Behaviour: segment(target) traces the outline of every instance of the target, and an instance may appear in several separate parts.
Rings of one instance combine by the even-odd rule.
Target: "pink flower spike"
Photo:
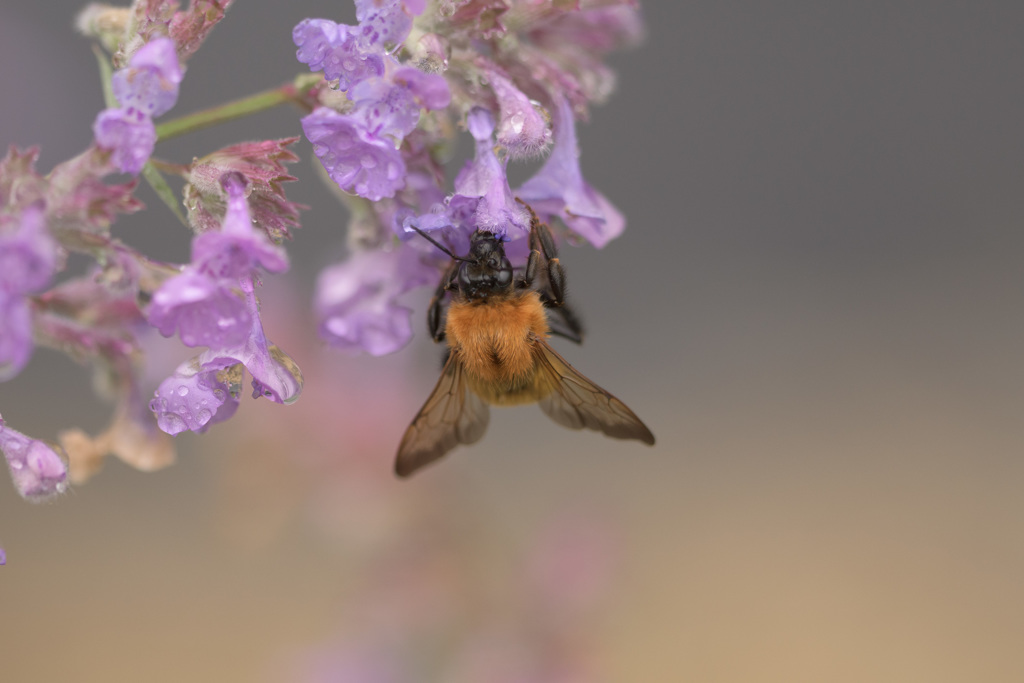
[[[31,502],[41,502],[65,492],[68,486],[66,458],[53,447],[41,441],[29,437],[6,426],[0,417],[0,448],[3,452],[15,486],[21,496]]]

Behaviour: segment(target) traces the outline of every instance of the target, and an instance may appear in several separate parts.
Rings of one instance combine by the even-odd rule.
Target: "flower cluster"
[[[403,292],[430,281],[415,260],[429,262],[436,279],[444,263],[439,253],[411,230],[433,231],[457,253],[464,250],[473,231],[484,230],[502,236],[513,264],[526,258],[529,216],[516,197],[528,202],[565,237],[576,236],[600,248],[624,230],[624,218],[611,202],[585,181],[580,170],[574,119],[610,92],[613,77],[601,60],[605,52],[638,39],[643,29],[633,2],[567,3],[550,0],[522,0],[492,3],[451,0],[430,4],[398,0],[355,0],[358,25],[342,25],[326,19],[304,19],[292,31],[299,61],[320,72],[330,87],[320,89],[317,108],[303,119],[303,129],[330,178],[351,197],[351,242],[359,249],[381,252],[376,256],[354,253],[349,264],[333,267],[321,274],[317,301],[323,338],[336,347],[382,354],[401,348],[412,336],[407,311],[395,301]],[[461,126],[475,139],[475,152],[448,188],[442,170],[455,130]],[[507,175],[508,162],[534,159],[550,150],[550,154],[537,174],[517,189],[510,188]],[[394,263],[409,264],[395,272]]]
[[[55,448],[0,424],[0,442],[18,489],[27,499],[42,499],[90,476],[110,454],[144,471],[163,467],[175,459],[171,436],[184,431],[203,432],[237,412],[247,372],[254,396],[285,404],[296,400],[304,382],[297,366],[265,333],[258,294],[264,275],[284,273],[290,265],[284,244],[299,225],[300,206],[285,197],[286,165],[298,159],[289,147],[299,138],[242,142],[178,163],[154,156],[159,140],[276,104],[293,103],[304,112],[299,124],[329,178],[351,211],[348,261],[325,268],[318,279],[315,303],[321,337],[332,347],[381,355],[399,350],[412,336],[411,309],[401,301],[410,290],[437,282],[445,255],[412,229],[430,232],[455,253],[463,253],[474,230],[490,231],[507,241],[506,251],[518,266],[527,257],[528,214],[516,198],[526,201],[564,238],[601,247],[624,230],[623,216],[581,176],[575,124],[612,90],[612,75],[602,60],[607,52],[637,39],[642,29],[634,1],[564,2],[557,0],[355,0],[356,24],[346,25],[327,19],[304,19],[292,31],[298,59],[312,71],[273,91],[280,97],[255,96],[157,125],[153,122],[175,106],[188,61],[223,17],[232,0],[192,0],[184,10],[176,0],[134,0],[128,8],[90,4],[78,18],[78,28],[108,51],[100,60],[108,106],[95,119],[91,146],[42,175],[34,169],[38,151],[11,149],[0,162],[0,382],[23,371],[39,346],[92,366],[99,394],[115,403],[109,426],[95,435],[74,428],[59,432]],[[125,244],[110,233],[116,218],[144,208],[135,196],[139,178],[111,184],[106,178],[116,173],[141,176],[192,232],[190,261],[183,264],[166,263]],[[150,367],[157,332],[195,350],[174,371]],[[473,138],[474,153],[450,182],[444,170],[462,129]],[[508,183],[507,164],[546,156],[537,173],[516,189]],[[70,255],[91,261],[81,276],[66,272]],[[163,175],[179,175],[185,186],[178,196]]]
[[[28,500],[42,500],[90,477],[110,454],[141,470],[160,469],[175,459],[170,435],[185,429],[200,431],[230,415],[237,408],[244,369],[252,375],[253,393],[283,404],[295,400],[301,390],[301,374],[291,359],[265,338],[256,294],[260,272],[286,271],[289,262],[281,243],[297,225],[299,206],[286,200],[280,184],[293,179],[283,168],[297,157],[286,149],[294,139],[259,141],[230,146],[184,165],[162,164],[184,177],[187,221],[195,231],[191,263],[179,266],[153,259],[110,235],[116,217],[144,208],[135,196],[137,180],[109,185],[103,178],[117,172],[138,174],[153,154],[158,135],[152,121],[175,105],[187,57],[193,54],[223,15],[231,0],[197,0],[183,10],[172,0],[138,0],[128,9],[91,4],[79,17],[79,29],[104,44],[116,69],[109,72],[108,100],[115,105],[100,113],[94,124],[94,144],[79,156],[60,163],[44,175],[34,169],[38,151],[11,149],[0,162],[0,381],[11,379],[25,368],[38,345],[60,352],[93,367],[100,395],[116,403],[109,426],[95,435],[73,427],[58,433],[55,447],[21,433],[0,422],[0,443],[17,489]],[[155,331],[177,335],[186,346],[209,346],[156,387],[146,353]],[[69,276],[65,271],[70,253],[92,259],[85,275]],[[162,196],[172,192],[155,167],[146,177]]]
[[[211,424],[222,421],[233,415],[238,406],[243,366],[253,377],[254,398],[264,396],[278,403],[289,403],[298,398],[302,381],[296,365],[283,352],[267,342],[261,322],[255,291],[257,267],[276,274],[288,269],[288,258],[282,247],[273,243],[265,233],[254,228],[245,194],[245,179],[240,173],[228,173],[221,180],[228,199],[221,230],[202,233],[193,238],[191,261],[180,274],[165,281],[153,296],[149,311],[149,322],[165,336],[171,336],[176,330],[185,346],[208,346],[208,350],[181,365],[172,376],[161,383],[150,405],[162,430],[173,435],[186,430],[202,432]]]
[[[169,38],[157,38],[137,50],[129,60],[128,66],[114,73],[112,79],[112,91],[120,106],[106,109],[98,115],[93,127],[96,142],[100,147],[111,150],[113,163],[123,173],[138,174],[153,152],[156,141],[156,132],[152,119],[170,110],[176,102],[183,71],[178,59],[174,42]]]

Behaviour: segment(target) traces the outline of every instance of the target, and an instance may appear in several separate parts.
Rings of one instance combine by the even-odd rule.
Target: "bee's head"
[[[505,292],[512,286],[513,276],[513,269],[505,254],[501,238],[488,231],[477,230],[470,238],[470,250],[467,260],[460,264],[458,278],[459,290],[470,299],[486,298],[493,294]]]

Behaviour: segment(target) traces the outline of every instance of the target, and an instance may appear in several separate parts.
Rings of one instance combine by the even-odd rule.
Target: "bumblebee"
[[[398,450],[394,472],[404,478],[441,457],[460,444],[473,444],[484,435],[489,421],[489,405],[500,406],[535,403],[554,421],[568,428],[597,430],[613,438],[638,440],[653,446],[655,438],[641,420],[622,402],[581,374],[551,348],[547,340],[554,333],[580,343],[583,329],[564,301],[566,278],[549,229],[525,203],[531,217],[528,260],[524,272],[517,278],[507,257],[500,236],[479,229],[471,235],[469,254],[460,258],[423,231],[417,231],[452,258],[428,309],[428,328],[435,341],[448,343],[449,353],[437,385],[405,433]]]

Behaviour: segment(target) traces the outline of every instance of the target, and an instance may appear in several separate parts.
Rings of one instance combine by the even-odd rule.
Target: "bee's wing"
[[[466,387],[464,368],[456,353],[452,353],[433,392],[406,431],[398,450],[395,466],[395,473],[401,477],[407,477],[420,468],[440,458],[457,445],[475,443],[483,436],[489,421],[489,410],[487,404]]]
[[[651,445],[655,442],[654,436],[646,426],[626,405],[577,371],[542,339],[536,336],[534,350],[537,366],[537,379],[539,392],[542,396],[539,400],[541,410],[556,422],[571,429],[585,428],[602,432],[608,436],[621,439],[635,439]]]

